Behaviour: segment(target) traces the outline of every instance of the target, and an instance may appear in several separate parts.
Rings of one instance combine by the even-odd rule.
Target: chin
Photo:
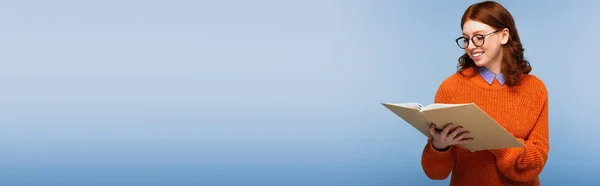
[[[474,61],[474,64],[479,67],[484,66],[486,64],[485,61],[481,60],[477,61]]]

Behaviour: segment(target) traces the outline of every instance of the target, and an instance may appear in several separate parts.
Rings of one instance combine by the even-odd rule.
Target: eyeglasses
[[[483,45],[485,41],[485,37],[486,37],[499,31],[501,31],[501,29],[484,35],[478,34],[475,35],[470,39],[476,47],[480,47]],[[462,49],[464,49],[468,47],[469,43],[469,38],[464,37],[460,37],[455,40],[458,46]]]

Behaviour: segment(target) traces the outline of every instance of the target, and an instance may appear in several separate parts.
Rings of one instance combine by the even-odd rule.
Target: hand
[[[474,140],[466,136],[470,133],[461,127],[457,127],[452,130],[452,123],[450,123],[441,130],[436,129],[435,125],[431,123],[430,129],[430,133],[433,137],[432,138],[432,144],[436,149],[441,150],[447,149],[451,145],[463,144]]]

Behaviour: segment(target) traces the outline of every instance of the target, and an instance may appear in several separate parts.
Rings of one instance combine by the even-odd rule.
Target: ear
[[[503,45],[507,43],[510,37],[510,30],[508,28],[504,28],[501,32],[501,44]]]

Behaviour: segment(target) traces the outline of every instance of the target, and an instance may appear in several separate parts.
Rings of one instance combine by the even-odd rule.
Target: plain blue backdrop
[[[469,5],[479,1],[359,1],[355,0],[295,1],[258,0],[143,1],[139,0],[79,1],[53,1],[3,1],[0,13],[0,185],[245,185],[380,185],[447,185],[450,180],[432,181],[421,170],[420,157],[426,138],[383,107],[379,102],[410,102],[431,103],[439,83],[455,71],[458,57],[463,53],[453,40],[461,35],[460,18]],[[548,162],[541,176],[542,185],[592,185],[600,181],[598,134],[600,121],[597,116],[600,38],[599,3],[590,1],[499,1],[514,15],[526,54],[533,67],[532,73],[544,81],[549,91],[551,149]]]

